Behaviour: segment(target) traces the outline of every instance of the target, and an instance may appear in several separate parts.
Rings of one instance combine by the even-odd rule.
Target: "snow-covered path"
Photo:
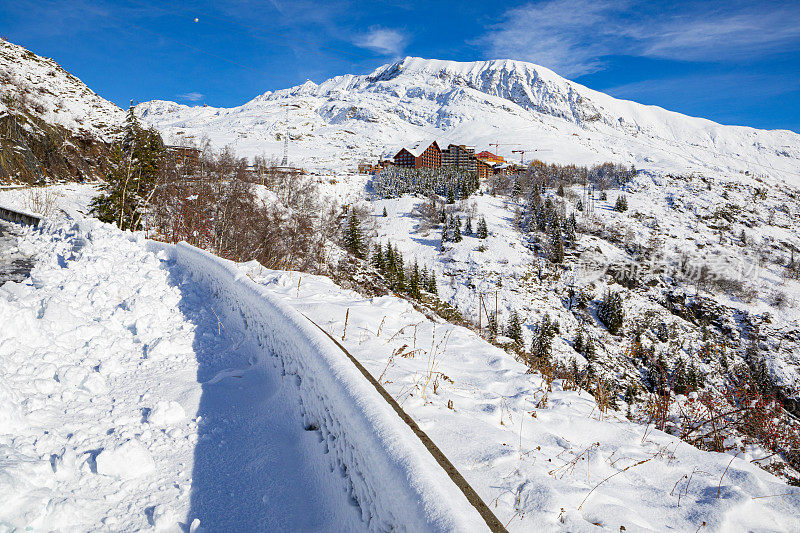
[[[310,531],[339,530],[340,524],[349,524],[351,530],[361,528],[360,517],[343,492],[323,480],[332,474],[321,467],[320,457],[323,451],[316,433],[303,430],[296,399],[277,369],[257,365],[245,342],[246,334],[220,322],[202,287],[188,278],[178,283],[182,296],[179,306],[184,317],[196,325],[193,348],[198,365],[197,378],[202,385],[202,394],[197,411],[199,440],[195,448],[189,516],[199,519],[203,528],[212,531]],[[170,269],[176,279],[185,275],[177,266],[171,264]]]
[[[332,478],[317,432],[303,430],[300,408],[292,390],[295,384],[268,365],[251,366],[252,357],[238,332],[224,329],[199,286],[147,251],[145,242],[91,221],[28,232],[18,243],[21,253],[39,257],[29,279],[0,286],[0,484],[0,529],[93,530],[187,529],[198,518],[202,530],[357,530],[365,528],[358,510]]]

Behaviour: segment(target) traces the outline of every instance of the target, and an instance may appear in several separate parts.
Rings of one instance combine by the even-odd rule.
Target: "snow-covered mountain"
[[[736,173],[766,174],[800,182],[800,135],[789,131],[769,131],[725,125],[607,96],[561,77],[548,69],[522,61],[498,60],[465,63],[408,57],[361,76],[340,75],[318,84],[309,81],[293,88],[266,93],[241,106],[232,108],[192,107],[165,101],[151,101],[136,106],[142,120],[157,127],[169,139],[207,137],[215,147],[231,146],[239,155],[281,156],[282,136],[287,129],[291,139],[289,159],[310,168],[339,169],[365,158],[373,158],[421,138],[437,137],[441,143],[463,143],[489,149],[489,143],[500,142],[499,153],[512,157],[511,150],[527,148],[526,159],[534,157],[550,162],[581,164],[612,161],[665,172]]]
[[[118,106],[96,94],[79,79],[64,69],[53,59],[39,56],[21,46],[2,40],[0,44],[0,90],[4,97],[10,97],[17,101],[23,100],[32,110],[34,114],[48,123],[61,125],[72,132],[87,134],[105,141],[110,141],[124,119],[124,113]],[[4,101],[0,109],[0,113],[5,113],[8,102]]]
[[[80,80],[65,70],[54,60],[40,56],[20,46],[0,40],[0,162],[0,182],[39,182],[48,180],[100,178],[103,174],[108,155],[108,144],[119,129],[126,114],[114,104],[97,95]]]

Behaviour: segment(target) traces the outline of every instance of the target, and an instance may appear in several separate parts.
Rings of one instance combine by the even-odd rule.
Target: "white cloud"
[[[375,26],[370,28],[367,33],[357,36],[353,42],[356,46],[368,49],[383,55],[391,55],[396,56],[402,53],[408,41],[407,36],[398,30]]]
[[[205,95],[201,93],[195,92],[187,92],[189,93],[178,94],[177,97],[181,99],[190,101],[195,102],[199,101],[203,99]]]
[[[563,75],[573,77],[603,70],[607,56],[626,55],[689,61],[733,61],[758,57],[768,53],[792,48],[800,39],[800,26],[795,22],[800,16],[800,5],[788,3],[768,5],[731,2],[716,8],[701,4],[690,4],[661,10],[645,5],[639,0],[547,0],[507,10],[499,22],[476,42],[484,47],[487,57],[521,59],[548,66]]]

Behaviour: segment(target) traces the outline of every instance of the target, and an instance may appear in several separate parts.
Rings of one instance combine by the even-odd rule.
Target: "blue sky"
[[[536,2],[458,2],[402,1],[355,2],[198,0],[189,2],[141,0],[18,0],[5,2],[0,12],[0,34],[40,54],[52,57],[101,95],[124,107],[132,100],[165,99],[218,106],[237,106],[261,93],[347,73],[364,73],[404,55],[467,61],[494,58],[520,59],[544,65],[575,81],[609,94],[725,123],[800,131],[800,1],[650,2],[627,0],[547,0]]]

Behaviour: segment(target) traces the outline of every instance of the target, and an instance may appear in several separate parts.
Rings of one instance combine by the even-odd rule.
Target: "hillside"
[[[169,139],[208,137],[216,148],[230,144],[239,155],[281,156],[282,136],[287,128],[291,139],[290,159],[306,167],[333,170],[353,167],[357,160],[377,157],[421,138],[437,137],[441,143],[463,143],[489,149],[488,142],[515,143],[498,151],[508,157],[512,148],[538,149],[525,155],[550,162],[583,164],[610,161],[657,171],[687,173],[768,174],[800,183],[800,135],[787,131],[767,131],[744,127],[723,126],[713,122],[610,97],[563,78],[545,68],[521,61],[501,60],[465,63],[407,57],[362,76],[344,75],[316,84],[310,81],[298,86],[261,95],[236,108],[190,107],[160,100],[137,105],[137,112],[144,121],[157,127]]]
[[[108,143],[112,141],[124,118],[124,112],[112,103],[102,98],[53,60],[39,56],[20,46],[1,40],[0,45],[0,153],[0,183],[15,182],[31,183],[60,180],[98,179],[103,175],[109,153]]]

